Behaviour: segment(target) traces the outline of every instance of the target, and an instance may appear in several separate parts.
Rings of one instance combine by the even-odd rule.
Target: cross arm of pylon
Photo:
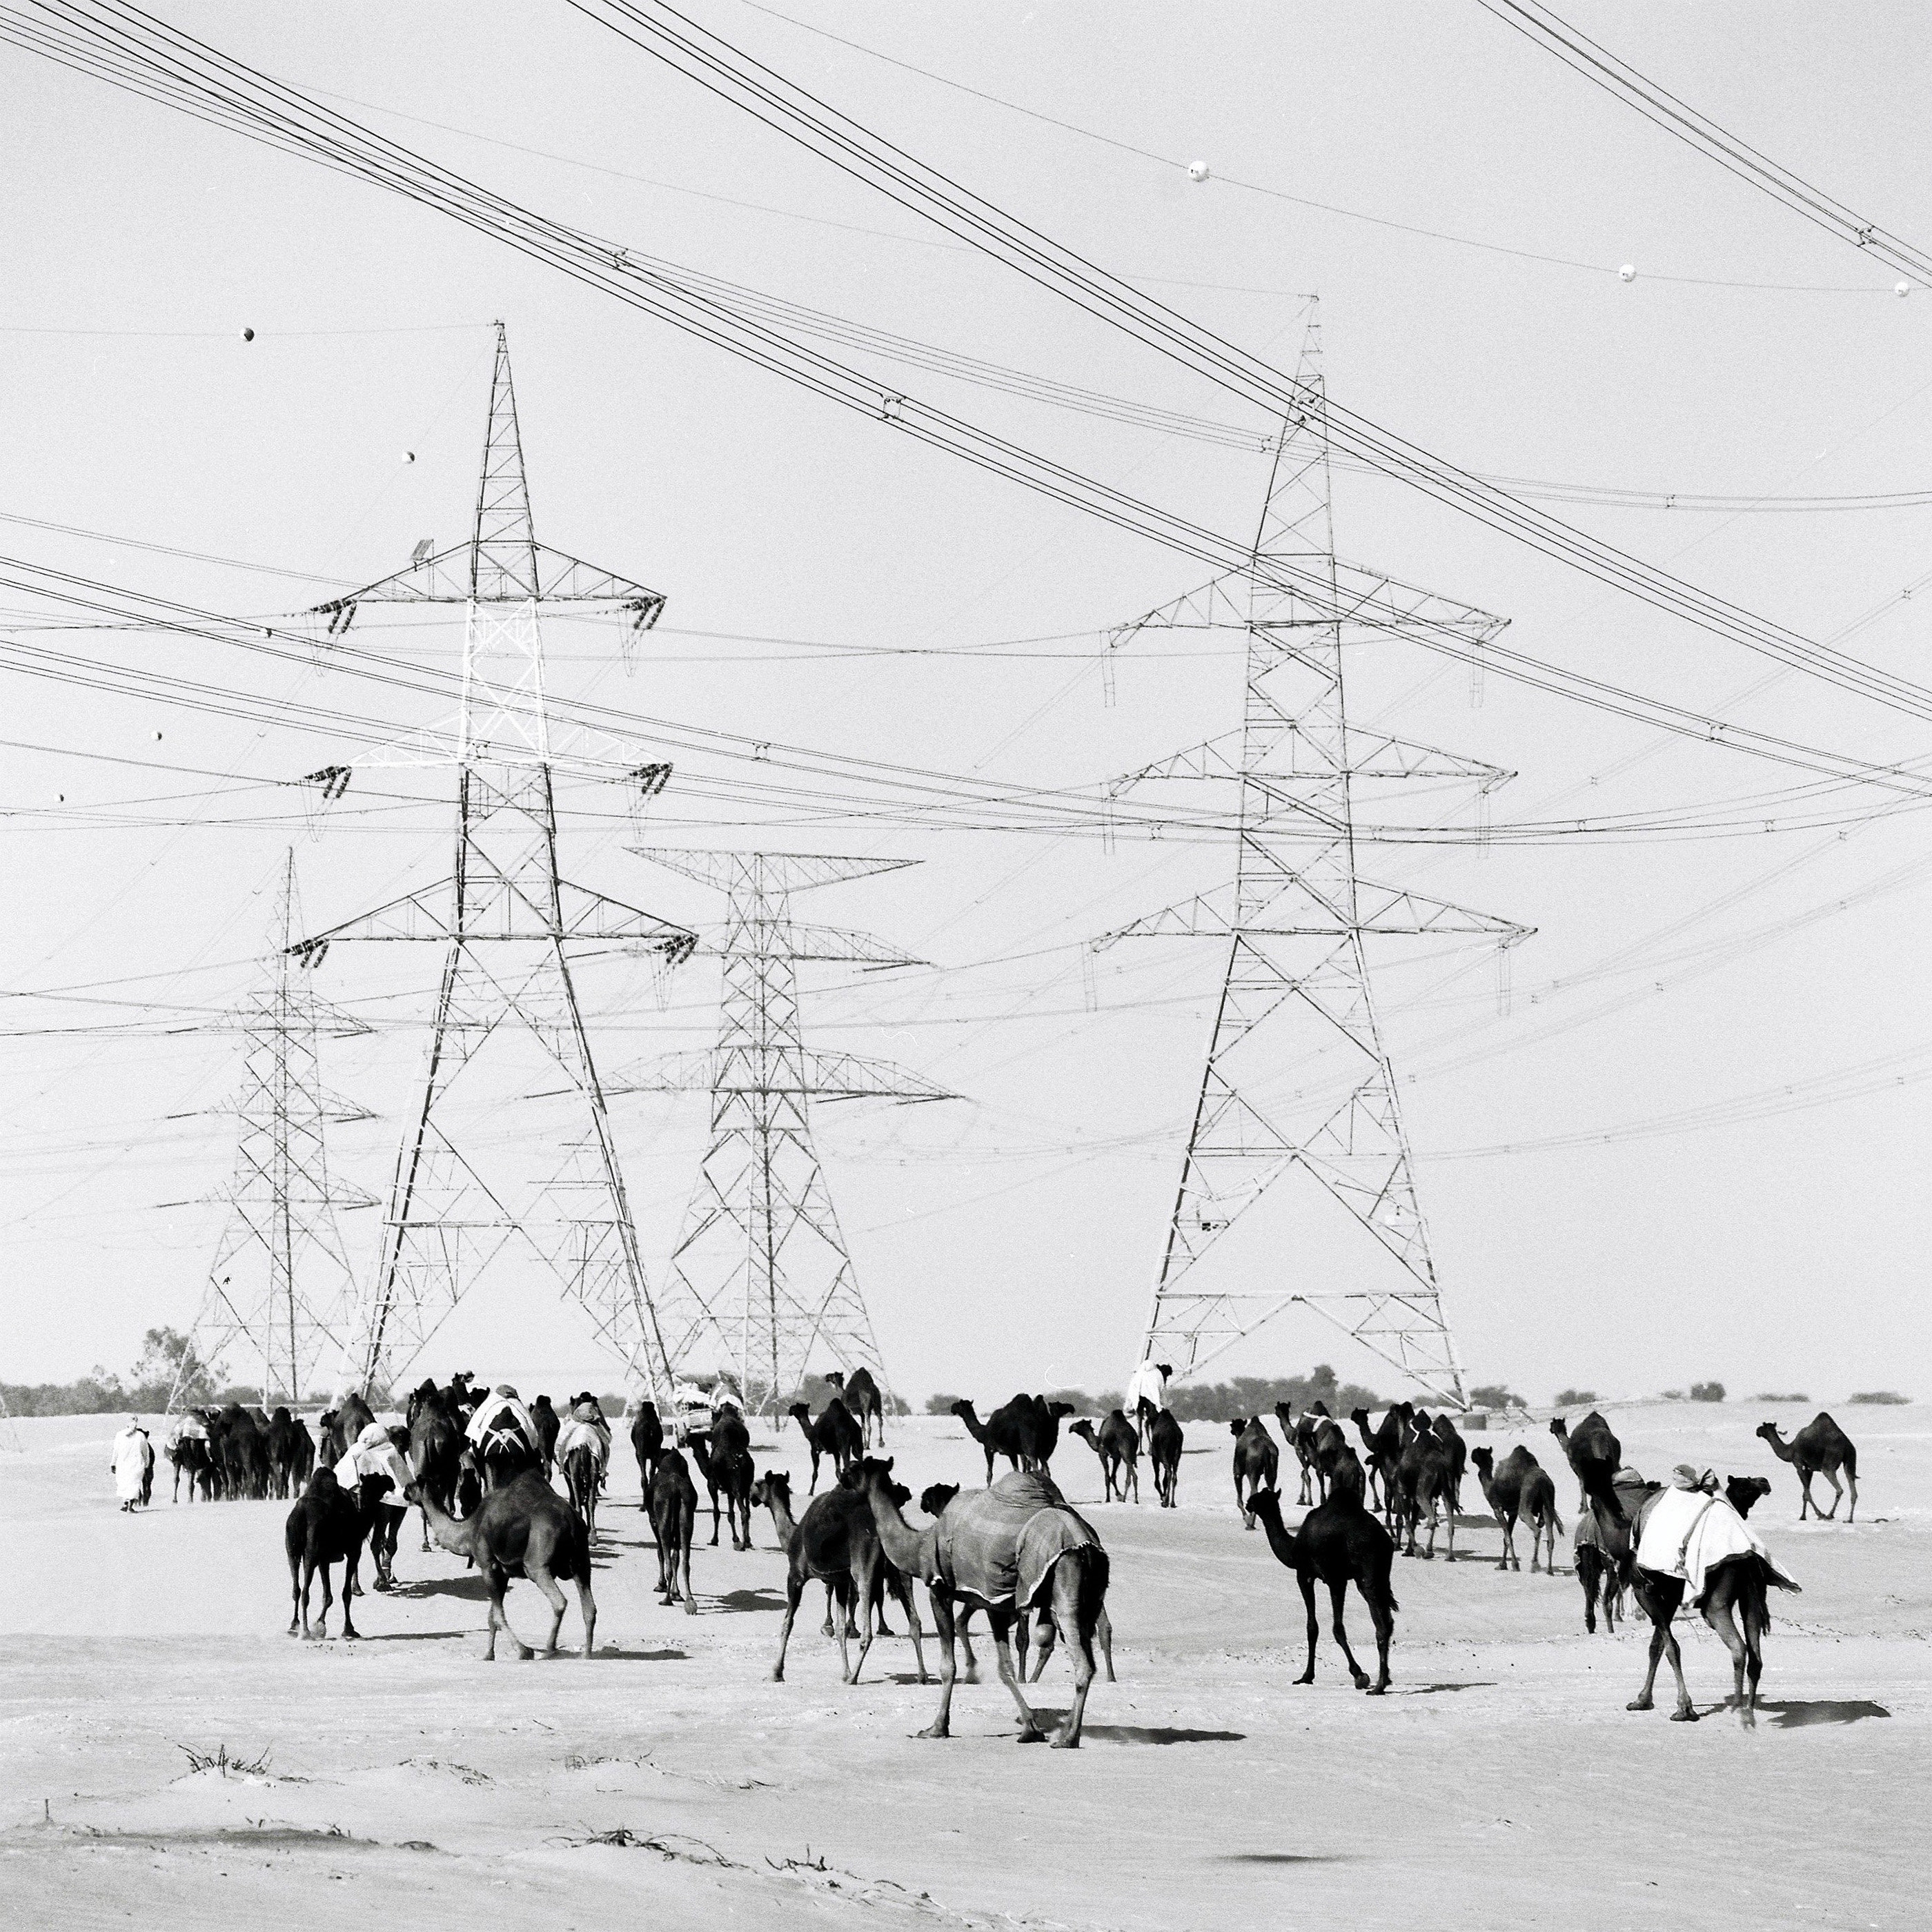
[[[958,1094],[892,1063],[850,1053],[801,1051],[774,1066],[739,1052],[704,1050],[660,1055],[611,1077],[604,1090],[610,1095],[653,1093],[758,1094],[832,1101],[878,1098],[911,1102],[958,1100]]]
[[[1370,935],[1480,934],[1512,945],[1533,934],[1532,928],[1413,892],[1359,881],[1355,915],[1321,898],[1304,883],[1288,874],[1273,902],[1236,916],[1234,887],[1223,887],[1166,908],[1095,938],[1090,944],[1096,952],[1125,939],[1150,938],[1228,938],[1238,932],[1255,937],[1339,936],[1356,932]],[[1292,893],[1292,911],[1280,909]]]
[[[1258,762],[1243,764],[1243,733],[1231,731],[1103,782],[1104,796],[1116,799],[1142,783],[1172,780],[1252,780],[1265,786],[1269,781],[1325,780],[1343,776],[1374,779],[1465,779],[1487,792],[1516,776],[1508,770],[1388,734],[1349,734],[1344,768],[1330,747],[1291,725],[1277,733]],[[1306,806],[1306,801],[1285,796],[1282,802]]]
[[[475,593],[471,577],[473,544],[466,542],[413,561],[403,570],[344,596],[314,607],[310,614],[328,618],[330,635],[346,632],[362,603],[466,603]],[[535,580],[524,588],[537,603],[590,603],[609,605],[628,616],[633,632],[654,626],[666,602],[664,594],[537,542],[526,546],[536,559]]]
[[[741,942],[733,934],[713,950],[722,956],[749,953],[803,961],[855,962],[878,970],[929,963],[869,934],[784,920],[763,924]]]
[[[457,881],[450,878],[406,895],[358,916],[296,941],[288,950],[305,964],[318,964],[330,945],[339,941],[503,940],[571,940],[644,944],[663,952],[672,964],[680,964],[696,949],[696,934],[653,915],[567,881],[558,880],[558,916],[555,922],[540,916],[526,896],[507,890],[492,895],[487,903],[499,916],[474,922],[459,934],[453,922]]]
[[[357,772],[450,768],[466,762],[548,767],[559,776],[593,782],[636,783],[647,796],[664,788],[672,768],[648,743],[583,726],[551,726],[548,746],[543,748],[506,740],[494,740],[486,746],[464,748],[458,722],[452,718],[304,775],[301,782],[318,790],[325,804],[345,796]]]
[[[754,865],[761,868],[771,883],[789,892],[904,868],[921,862],[915,858],[795,853],[748,853],[724,849],[633,846],[628,848],[635,855],[721,890],[728,890]]]

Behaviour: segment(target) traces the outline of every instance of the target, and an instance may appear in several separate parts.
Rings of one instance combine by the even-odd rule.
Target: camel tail
[[[1558,1510],[1553,1502],[1550,1505],[1550,1513],[1556,1534],[1561,1535],[1568,1533]]]
[[[1090,1642],[1101,1616],[1110,1574],[1110,1559],[1105,1549],[1096,1544],[1088,1544],[1075,1552],[1079,1575],[1077,1614],[1078,1628],[1084,1638]]]

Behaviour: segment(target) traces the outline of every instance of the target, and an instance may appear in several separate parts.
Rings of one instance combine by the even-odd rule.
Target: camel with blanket
[[[1653,1626],[1645,1684],[1628,1709],[1649,1710],[1659,1662],[1667,1653],[1678,1690],[1673,1721],[1696,1721],[1671,1622],[1687,1598],[1724,1642],[1733,1661],[1735,1704],[1746,1727],[1754,1726],[1764,1634],[1768,1627],[1768,1587],[1799,1589],[1731,1502],[1715,1491],[1714,1478],[1685,1464],[1677,1468],[1670,1487],[1658,1490],[1641,1505],[1636,1522],[1636,1545],[1631,1574],[1634,1594]]]
[[[1641,1509],[1660,1492],[1660,1485],[1646,1481],[1634,1468],[1624,1465],[1616,1470],[1611,1489],[1617,1504],[1614,1513],[1586,1496],[1572,1528],[1574,1569],[1584,1595],[1586,1632],[1594,1634],[1600,1591],[1606,1633],[1614,1634],[1618,1616],[1627,1616],[1624,1602],[1634,1552],[1634,1527]]]
[[[595,1402],[578,1401],[560,1427],[555,1444],[556,1460],[563,1469],[568,1492],[586,1525],[590,1541],[594,1545],[596,1536],[596,1504],[610,1457],[610,1434]]]
[[[962,1494],[947,1505],[932,1528],[920,1532],[907,1523],[891,1494],[890,1462],[867,1458],[860,1465],[855,1480],[870,1504],[886,1558],[901,1571],[925,1580],[942,1647],[941,1696],[937,1719],[921,1736],[942,1739],[950,1736],[950,1710],[956,1676],[956,1609],[983,1610],[994,1634],[1000,1675],[1021,1713],[1022,1744],[1043,1741],[1042,1733],[1015,1670],[1011,1640],[1015,1623],[1043,1607],[1066,1646],[1076,1673],[1074,1702],[1051,1742],[1055,1748],[1078,1748],[1088,1695],[1096,1668],[1094,1644],[1102,1614],[1109,1568],[1107,1553],[1091,1527],[1071,1508],[1045,1471],[1015,1471],[985,1490]]]

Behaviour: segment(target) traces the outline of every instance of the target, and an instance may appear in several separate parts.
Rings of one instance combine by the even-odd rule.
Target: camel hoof
[[[1700,1722],[1700,1716],[1694,1708],[1686,1706],[1674,1711],[1672,1714],[1671,1720],[1676,1722]]]
[[[916,1738],[945,1740],[950,1738],[950,1727],[936,1724],[913,1734]]]
[[[1370,1687],[1370,1681],[1366,1673],[1358,1672],[1353,1674],[1352,1681],[1357,1690],[1366,1690]]]
[[[536,1653],[527,1646],[519,1644],[517,1647],[517,1654],[520,1660],[531,1660]]]
[[[346,1641],[359,1640],[360,1634],[352,1628],[345,1628],[341,1634],[343,1640]]]
[[[1037,1729],[1030,1727],[1018,1735],[1016,1742],[1022,1745],[1047,1742],[1046,1734]]]
[[[1366,1688],[1365,1694],[1379,1696],[1387,1695],[1388,1686],[1381,1684],[1375,1684]]]
[[[1050,1748],[1054,1749],[1076,1749],[1079,1748],[1080,1739],[1076,1736],[1069,1736],[1063,1734],[1055,1736],[1050,1742]]]
[[[782,1668],[775,1668],[771,1674],[771,1681],[776,1683],[782,1683],[784,1680]]]
[[[1654,1708],[1653,1702],[1648,1696],[1642,1696],[1627,1703],[1626,1710],[1631,1712],[1648,1712]]]

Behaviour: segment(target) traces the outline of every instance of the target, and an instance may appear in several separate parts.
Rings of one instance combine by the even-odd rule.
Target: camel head
[[[1726,1478],[1724,1492],[1726,1499],[1741,1516],[1747,1516],[1755,1503],[1771,1494],[1770,1480],[1762,1477],[1742,1477],[1732,1475]]]
[[[937,1518],[960,1492],[960,1485],[952,1484],[934,1484],[922,1492],[920,1500],[921,1510]]]
[[[1280,1497],[1278,1491],[1273,1489],[1258,1489],[1250,1492],[1247,1506],[1250,1511],[1267,1520],[1271,1520],[1279,1523],[1280,1518]]]
[[[1490,1479],[1493,1462],[1493,1453],[1487,1445],[1479,1445],[1471,1454],[1471,1461],[1478,1471],[1483,1480],[1486,1483]]]
[[[1171,1378],[1174,1372],[1172,1365],[1166,1364],[1159,1364],[1156,1365],[1159,1372],[1164,1380]]]
[[[1231,1419],[1228,1425],[1231,1435],[1238,1438],[1244,1434],[1248,1425],[1248,1418],[1243,1417],[1237,1417]]]
[[[1366,1408],[1358,1406],[1350,1412],[1348,1419],[1360,1428],[1366,1430],[1370,1420],[1370,1412]]]
[[[973,1403],[970,1400],[962,1398],[954,1401],[950,1406],[949,1412],[964,1423],[970,1430],[974,1429],[978,1420]]]
[[[1054,1401],[1046,1404],[1047,1412],[1051,1418],[1057,1420],[1076,1414],[1075,1405],[1060,1401]]]
[[[791,1405],[788,1412],[790,1417],[809,1426],[812,1419],[808,1406],[801,1402]]]
[[[891,1480],[895,1458],[862,1457],[850,1466],[841,1481],[850,1487],[869,1494],[880,1494],[890,1500],[897,1486]]]
[[[1775,1423],[1768,1421],[1760,1425],[1754,1432],[1756,1436],[1775,1447],[1780,1446],[1782,1440],[1778,1426]]]
[[[1550,1425],[1550,1432],[1561,1442],[1567,1445],[1568,1440],[1568,1431],[1565,1419],[1560,1416],[1552,1418]]]
[[[826,1372],[821,1377],[822,1380],[842,1395],[845,1385],[845,1376],[842,1371],[834,1370]]]
[[[789,1514],[793,1505],[788,1475],[781,1472],[767,1471],[752,1486],[748,1499],[753,1507],[767,1507],[776,1499]]]

